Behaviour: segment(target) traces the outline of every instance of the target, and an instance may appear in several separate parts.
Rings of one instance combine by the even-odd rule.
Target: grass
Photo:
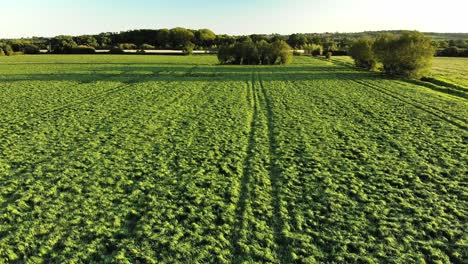
[[[453,86],[461,88],[465,90],[468,89],[468,75],[466,74],[468,71],[468,58],[460,58],[438,57],[433,58],[433,65],[431,73],[428,77],[433,78],[434,83],[439,85],[452,87]],[[332,61],[340,63],[344,65],[353,65],[354,63],[351,57],[347,56],[336,56],[332,58]]]
[[[465,99],[399,80],[382,79],[374,74],[331,62],[305,57],[296,57],[293,64],[286,66],[218,66],[214,56],[42,56],[5,57],[0,59],[0,231],[0,263],[46,262],[253,263],[371,263],[394,262],[462,263],[466,258],[466,197],[468,107]]]
[[[468,58],[452,58],[436,57],[434,59],[432,73],[431,77],[435,78],[435,79],[455,85],[468,89]]]

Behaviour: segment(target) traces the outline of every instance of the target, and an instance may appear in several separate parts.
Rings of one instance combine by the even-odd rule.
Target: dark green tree
[[[405,31],[399,36],[387,34],[383,35],[376,39],[373,50],[377,60],[383,64],[384,72],[391,75],[397,75],[414,78],[418,78],[428,73],[430,69],[434,52],[434,48],[431,43],[431,39],[420,32],[415,31],[409,32]]]
[[[373,50],[374,39],[368,37],[364,37],[355,41],[351,46],[349,50],[350,56],[354,59],[356,66],[368,69],[375,69],[377,62]]]
[[[195,36],[193,32],[187,29],[179,27],[170,30],[170,35],[172,46],[172,48],[181,49],[187,44],[185,43],[191,42],[193,41]]]

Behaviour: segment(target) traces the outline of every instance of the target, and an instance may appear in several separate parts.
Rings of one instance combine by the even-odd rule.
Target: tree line
[[[0,40],[0,54],[10,55],[22,53],[31,54],[39,53],[40,48],[55,53],[92,53],[97,49],[111,50],[116,54],[126,50],[175,49],[182,50],[189,54],[193,50],[217,50],[223,46],[227,46],[244,41],[248,37],[255,43],[262,41],[272,44],[278,41],[283,41],[296,50],[300,49],[311,55],[319,55],[331,53],[335,56],[348,55],[352,43],[357,39],[364,37],[376,38],[383,32],[335,33],[305,34],[300,33],[288,35],[270,34],[254,34],[247,36],[235,36],[216,34],[211,29],[200,29],[196,30],[179,27],[171,29],[149,29],[133,30],[115,33],[110,32],[93,35],[69,36],[58,36],[51,38],[37,38]],[[431,43],[435,48],[435,56],[468,56],[468,34],[460,34],[426,33],[435,38]],[[403,31],[392,31],[382,33],[401,35]],[[445,38],[461,38],[446,40]]]

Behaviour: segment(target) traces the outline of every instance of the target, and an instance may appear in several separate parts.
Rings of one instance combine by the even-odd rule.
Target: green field
[[[468,188],[468,107],[467,100],[403,81],[383,79],[376,74],[309,57],[296,57],[293,64],[286,66],[218,66],[214,56],[75,56],[41,56],[0,57],[0,263],[404,263],[464,263],[468,257]]]
[[[468,90],[468,58],[448,58],[438,57],[434,59],[432,73],[432,77],[442,81],[460,86]]]
[[[463,58],[435,57],[433,60],[433,64],[431,72],[429,76],[426,76],[436,79],[436,84],[447,85],[454,85],[464,89],[468,90],[468,58]],[[342,65],[354,65],[353,59],[348,56],[337,56],[332,58],[332,61],[339,63]]]

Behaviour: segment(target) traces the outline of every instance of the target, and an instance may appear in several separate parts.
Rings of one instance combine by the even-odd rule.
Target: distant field
[[[431,75],[429,76],[441,81],[468,89],[468,58],[458,58],[438,57],[433,58],[433,65]],[[351,65],[353,64],[352,58],[348,56],[336,56],[331,60]]]
[[[434,59],[434,63],[432,75],[435,78],[449,83],[464,87],[464,88],[468,89],[468,58],[452,58],[436,57]]]
[[[218,66],[214,56],[64,56],[40,56],[0,57],[0,263],[464,263],[467,258],[468,105],[467,100],[403,81],[383,79],[372,73],[309,57],[296,57],[293,64],[286,66]]]

